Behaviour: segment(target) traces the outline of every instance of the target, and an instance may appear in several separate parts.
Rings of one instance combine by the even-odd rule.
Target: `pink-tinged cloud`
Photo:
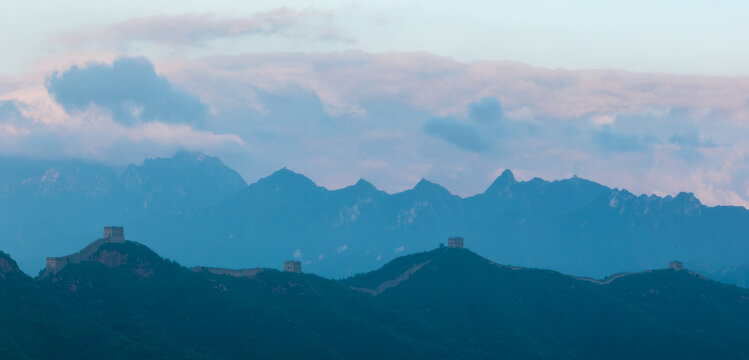
[[[385,53],[375,54],[353,51],[338,53],[310,54],[251,54],[232,56],[213,56],[186,63],[170,64],[162,68],[172,79],[186,83],[198,93],[207,86],[214,90],[221,86],[232,88],[251,86],[269,91],[281,91],[285,88],[295,87],[313,90],[322,100],[330,114],[346,113],[362,115],[366,110],[365,103],[390,102],[437,114],[461,113],[470,102],[489,97],[498,97],[507,114],[520,116],[555,119],[586,119],[601,124],[609,123],[620,116],[666,116],[678,110],[680,115],[692,117],[716,116],[726,120],[749,121],[749,78],[697,76],[641,73],[612,70],[572,71],[540,68],[518,63],[498,61],[462,62],[426,53]],[[219,92],[204,92],[205,97],[220,102],[224,95]]]
[[[187,125],[165,125],[163,121],[135,124],[131,129],[113,121],[102,104],[68,112],[50,97],[43,85],[45,76],[55,70],[65,74],[71,67],[53,67],[43,76],[6,78],[0,98],[18,101],[21,113],[31,121],[2,123],[0,153],[65,156],[137,162],[145,156],[166,156],[178,147],[220,155],[251,182],[284,165],[306,174],[321,184],[335,188],[366,178],[387,192],[408,189],[423,177],[444,184],[453,192],[467,196],[485,190],[497,169],[509,168],[529,177],[560,178],[574,174],[635,192],[669,194],[690,190],[708,204],[749,204],[749,164],[744,159],[749,157],[749,80],[736,78],[633,73],[609,70],[573,71],[547,69],[507,62],[462,62],[425,53],[389,53],[375,54],[353,51],[337,53],[285,54],[253,54],[205,57],[194,60],[153,58],[154,69],[135,67],[131,70],[157,76],[197,96],[209,109],[201,132]],[[102,134],[115,134],[121,147],[109,147]],[[113,90],[121,82],[112,81]]]
[[[169,155],[181,149],[209,152],[243,152],[245,144],[238,136],[231,134],[217,134],[213,132],[196,130],[186,125],[156,122],[144,123],[137,126],[125,126],[113,120],[109,114],[94,107],[86,111],[69,114],[57,111],[59,107],[49,99],[39,99],[31,104],[0,101],[0,155],[49,158],[82,158],[124,165],[130,163],[140,161],[154,153]],[[53,119],[44,119],[30,116],[44,116],[52,114]]]
[[[345,37],[341,30],[331,25],[334,15],[330,12],[311,10],[298,11],[282,7],[267,11],[255,13],[251,16],[231,18],[209,14],[164,15],[135,18],[100,27],[80,29],[58,37],[50,45],[54,46],[110,48],[123,48],[132,43],[144,42],[170,46],[182,46],[201,45],[213,39],[238,37],[248,35],[275,35],[287,37],[324,40],[329,41],[352,41]]]

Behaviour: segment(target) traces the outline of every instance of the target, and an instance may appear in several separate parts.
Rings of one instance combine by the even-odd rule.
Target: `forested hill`
[[[243,278],[194,271],[163,258],[138,242],[105,243],[80,263],[66,265],[61,271],[31,279],[18,270],[8,256],[0,253],[0,301],[0,359],[102,359],[126,359],[136,357],[143,359],[331,358],[392,359],[436,358],[509,359],[745,359],[749,357],[749,290],[710,281],[688,271],[657,270],[620,277],[604,286],[551,271],[504,266],[464,249],[442,248],[397,258],[375,271],[336,281],[309,274],[286,273],[266,268]]]

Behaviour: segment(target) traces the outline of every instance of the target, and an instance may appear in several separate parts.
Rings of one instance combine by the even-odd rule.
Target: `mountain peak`
[[[248,186],[243,178],[234,170],[228,167],[217,157],[208,156],[202,153],[181,151],[170,158],[158,158],[146,159],[142,165],[131,164],[120,178],[120,182],[126,192],[124,201],[130,209],[146,209],[150,212],[170,212],[205,206],[225,198]]]
[[[423,178],[411,189],[394,195],[399,198],[403,197],[410,198],[415,197],[418,199],[429,199],[457,197],[448,190],[442,186]]]
[[[366,198],[376,196],[382,196],[386,194],[384,191],[379,190],[372,184],[366,180],[360,178],[355,184],[338,189],[332,192],[346,196],[352,196],[356,198],[362,197]]]
[[[262,178],[255,184],[272,185],[279,187],[293,187],[316,188],[318,187],[311,179],[299,173],[297,173],[284,167],[264,178]]]
[[[450,193],[447,189],[442,186],[438,184],[425,179],[426,178],[422,178],[414,187],[413,190],[419,191],[421,192],[426,191],[441,192],[445,192]]]
[[[356,187],[375,188],[376,190],[375,186],[368,181],[364,179],[360,178],[354,185]]]
[[[299,173],[295,172],[291,170],[286,167],[282,167],[281,169],[277,170],[264,179],[293,179],[293,178],[311,180],[305,176]]]
[[[501,192],[508,187],[515,184],[517,182],[511,170],[507,169],[502,172],[500,176],[496,178],[492,184],[488,187],[485,193],[491,193],[495,194]]]
[[[686,203],[701,205],[701,202],[695,197],[693,193],[689,192],[679,192],[674,198],[675,200],[682,201]]]
[[[202,161],[206,159],[217,159],[214,157],[208,156],[198,151],[194,151],[180,150],[171,157],[171,159],[177,160],[198,161]]]
[[[131,164],[128,168],[144,170],[145,169],[149,169],[152,171],[157,168],[166,166],[173,167],[180,167],[191,168],[204,167],[209,169],[213,168],[225,171],[224,169],[234,172],[235,171],[227,167],[219,157],[207,155],[199,151],[180,150],[170,157],[157,157],[145,159],[142,165]]]
[[[516,180],[514,176],[514,175],[510,169],[505,169],[497,179],[497,180],[501,180],[507,182],[515,182]]]
[[[372,184],[368,181],[364,179],[359,179],[355,184],[350,187],[359,191],[366,192],[377,192],[381,191],[379,190]]]

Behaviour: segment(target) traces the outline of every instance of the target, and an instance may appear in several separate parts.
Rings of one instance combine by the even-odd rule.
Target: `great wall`
[[[61,257],[48,257],[46,261],[46,267],[41,276],[44,277],[58,274],[67,264],[75,264],[90,260],[95,253],[105,244],[112,243],[125,243],[124,228],[120,226],[106,226],[103,233],[103,237],[91,243],[81,250],[73,254]],[[195,272],[206,272],[218,275],[223,275],[235,277],[245,277],[250,278],[267,269],[261,268],[231,269],[215,267],[196,266],[189,269]],[[395,278],[382,283],[374,289],[358,288],[353,289],[376,296],[389,288],[396,286],[407,279],[430,261],[427,261],[413,266]],[[605,285],[623,277],[638,274],[648,273],[655,270],[647,270],[642,272],[632,273],[617,273],[600,280],[588,277],[572,276],[573,279]],[[291,273],[302,273],[302,262],[295,260],[288,260],[283,263],[283,271]],[[447,248],[464,249],[464,239],[459,236],[448,237]],[[674,271],[685,271],[696,276],[706,278],[701,275],[685,269],[680,261],[671,261],[668,268]],[[517,270],[524,269],[523,267],[503,265],[490,261],[497,265]],[[444,248],[444,243],[439,245]]]
[[[104,233],[103,237],[93,242],[78,252],[73,254],[61,257],[48,257],[46,261],[46,267],[42,276],[54,275],[63,269],[66,265],[79,263],[88,259],[95,253],[97,252],[102,245],[109,243],[125,243],[124,228],[120,226],[108,226],[104,228]]]

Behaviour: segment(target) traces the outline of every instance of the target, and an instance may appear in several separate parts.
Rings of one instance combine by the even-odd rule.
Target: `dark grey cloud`
[[[703,156],[700,150],[704,148],[712,148],[717,146],[713,141],[701,139],[697,132],[687,132],[685,133],[675,133],[669,137],[668,142],[670,144],[678,145],[679,149],[675,153],[676,156],[685,160],[690,161],[701,160]]]
[[[424,126],[424,131],[429,135],[438,137],[450,143],[469,151],[484,152],[491,150],[491,140],[501,135],[497,130],[503,127],[500,122],[503,118],[503,112],[502,107],[498,99],[494,98],[483,98],[481,100],[469,103],[467,107],[467,120],[472,120],[472,122],[463,121],[453,116],[435,117],[428,119]]]
[[[424,124],[424,130],[427,134],[438,137],[450,143],[467,150],[478,152],[489,151],[490,145],[484,138],[479,130],[474,126],[460,122],[459,120],[451,116],[431,118]]]
[[[259,89],[255,89],[259,99],[263,104],[267,111],[266,117],[273,120],[291,124],[295,124],[314,125],[328,121],[329,117],[324,110],[323,104],[318,95],[313,91],[300,88],[286,88],[281,91],[275,92],[270,92]]]
[[[503,110],[501,104],[497,98],[492,97],[488,97],[475,102],[469,103],[468,108],[469,119],[470,118],[474,120],[483,122],[500,121],[503,117]]]
[[[613,153],[636,152],[651,151],[654,145],[660,142],[658,138],[654,136],[649,136],[630,133],[624,133],[615,131],[611,126],[606,126],[601,129],[594,132],[593,137],[593,142],[598,148],[606,153]]]
[[[709,140],[702,140],[697,132],[689,132],[687,133],[676,133],[671,136],[668,141],[672,144],[675,144],[686,147],[698,148],[705,147],[716,147],[715,143]]]
[[[156,74],[152,63],[144,57],[125,57],[115,60],[112,64],[90,63],[83,67],[74,66],[63,72],[55,72],[46,78],[46,87],[51,96],[69,112],[84,110],[94,105],[109,111],[117,122],[130,125],[140,122],[160,121],[170,123],[201,124],[208,113],[208,108],[197,96],[177,87],[165,78]]]

